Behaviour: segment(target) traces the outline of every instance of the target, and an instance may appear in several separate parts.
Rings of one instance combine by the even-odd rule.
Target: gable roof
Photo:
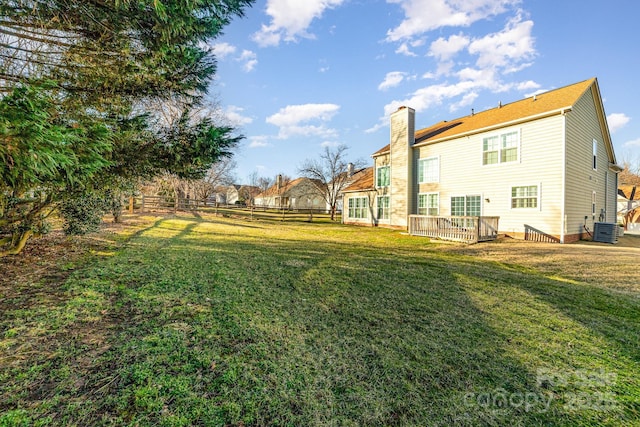
[[[306,182],[312,183],[316,188],[320,188],[321,183],[317,180],[309,178],[304,177],[300,177],[290,181],[286,183],[279,189],[276,183],[263,192],[257,195],[256,198],[261,198],[271,196],[277,196],[284,195],[292,189],[297,186]]]
[[[628,200],[636,200],[640,200],[640,186],[632,185],[620,185],[618,189],[618,194]],[[631,198],[632,194],[633,195],[633,199]]]
[[[485,131],[496,128],[537,119],[571,110],[574,104],[589,90],[593,90],[600,123],[604,131],[605,145],[612,163],[615,163],[615,158],[598,87],[596,78],[591,78],[577,83],[529,97],[515,102],[503,105],[453,120],[446,120],[416,131],[414,145],[421,145],[455,138]],[[372,158],[389,152],[390,144],[373,153]]]
[[[353,182],[348,186],[342,190],[343,193],[348,192],[371,190],[375,189],[374,188],[374,178],[373,180],[374,172],[374,167],[369,167],[360,171],[359,174]]]

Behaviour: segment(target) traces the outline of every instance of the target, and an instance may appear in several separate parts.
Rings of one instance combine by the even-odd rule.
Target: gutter
[[[414,144],[412,147],[418,147],[463,137],[472,135],[492,130],[514,125],[536,120],[557,115],[563,115],[572,110],[572,106],[562,107],[562,108],[514,120],[480,128],[440,138]]]

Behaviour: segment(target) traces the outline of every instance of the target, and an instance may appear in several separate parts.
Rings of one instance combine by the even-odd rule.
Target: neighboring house
[[[303,209],[325,209],[325,201],[317,183],[313,180],[305,177],[295,179],[284,183],[282,175],[277,175],[275,184],[255,197],[255,205],[270,208]]]
[[[241,202],[245,203],[254,195],[258,194],[260,191],[259,187],[245,185],[231,184],[233,185],[219,187],[217,192],[213,196],[215,202],[222,204],[236,204],[236,202]]]
[[[618,223],[620,223],[624,226],[625,230],[631,234],[640,234],[640,186],[630,185],[621,185],[618,190]]]
[[[359,180],[365,174],[369,168],[362,168],[356,169],[354,163],[349,163],[346,174],[347,178],[344,182],[343,187],[338,193],[337,201],[336,206],[336,212],[343,212],[343,192],[346,188],[351,186],[355,182]],[[329,205],[327,202],[327,210],[331,210]]]
[[[423,129],[415,131],[415,110],[403,106],[390,116],[390,144],[372,154],[374,167],[344,191],[344,223],[386,226],[407,229],[409,215],[439,216],[443,217],[474,216],[499,217],[499,233],[518,238],[542,235],[559,242],[570,242],[578,240],[599,221],[616,222],[617,178],[621,168],[617,165],[597,80],[588,80],[511,103],[454,120],[444,121]]]

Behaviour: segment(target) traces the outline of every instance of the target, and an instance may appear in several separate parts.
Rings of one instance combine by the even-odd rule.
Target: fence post
[[[144,212],[145,208],[145,196],[143,193],[141,200],[141,205],[140,212]]]
[[[135,197],[131,196],[129,198],[129,213],[132,214],[133,214],[134,210],[134,198]]]

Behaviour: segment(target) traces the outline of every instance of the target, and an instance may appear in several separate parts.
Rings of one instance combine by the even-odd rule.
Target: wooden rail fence
[[[222,216],[236,217],[252,219],[299,221],[330,220],[330,213],[325,209],[294,209],[286,207],[280,208],[257,205],[250,207],[240,204],[224,204],[209,200],[199,200],[187,198],[180,198],[176,201],[173,197],[141,195],[130,198],[128,209],[130,213],[139,212],[162,211],[182,211],[207,212]],[[337,211],[334,222],[340,222],[340,212]]]

